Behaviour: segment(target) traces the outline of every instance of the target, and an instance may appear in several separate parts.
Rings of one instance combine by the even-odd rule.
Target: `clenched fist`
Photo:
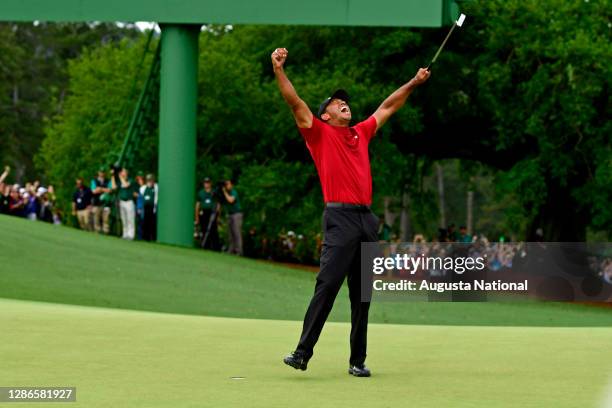
[[[283,48],[277,48],[271,55],[272,62],[274,69],[278,69],[282,68],[285,62],[288,55],[288,53],[287,49]]]
[[[432,73],[425,68],[420,68],[416,74],[413,79],[414,80],[416,85],[420,85],[425,82],[427,81],[431,74]]]

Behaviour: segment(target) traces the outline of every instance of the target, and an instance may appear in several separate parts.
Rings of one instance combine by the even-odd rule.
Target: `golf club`
[[[434,56],[432,60],[428,66],[427,65],[427,69],[429,72],[431,66],[432,66],[437,59],[443,48],[450,37],[455,27],[461,27],[463,24],[465,20],[466,15],[462,13],[459,17],[458,19],[453,25],[444,40]]]

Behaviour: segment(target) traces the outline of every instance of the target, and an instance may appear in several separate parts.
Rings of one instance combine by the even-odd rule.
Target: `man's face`
[[[82,180],[81,179],[77,179],[76,182],[76,186],[77,188],[81,188],[83,183],[82,184]]]
[[[104,179],[105,175],[105,172],[103,171],[98,171],[98,178],[100,179]]]
[[[231,191],[233,187],[233,186],[232,182],[228,180],[228,181],[225,182],[225,188],[229,191]]]
[[[327,122],[335,123],[340,124],[348,124],[352,117],[351,111],[348,103],[340,99],[333,99],[328,105],[324,114],[320,117]]]
[[[203,185],[205,190],[208,191],[210,191],[212,188],[212,183],[209,181],[205,181]]]
[[[128,176],[128,171],[126,169],[122,169],[120,172],[120,177],[125,178],[129,177]]]

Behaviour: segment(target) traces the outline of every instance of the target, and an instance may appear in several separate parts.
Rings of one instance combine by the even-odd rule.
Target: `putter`
[[[428,66],[426,67],[427,71],[430,71],[430,67],[434,64],[445,45],[452,33],[456,26],[457,27],[461,27],[463,24],[465,20],[466,15],[462,13],[459,17],[458,19],[453,25],[444,40],[434,56],[432,60]]]

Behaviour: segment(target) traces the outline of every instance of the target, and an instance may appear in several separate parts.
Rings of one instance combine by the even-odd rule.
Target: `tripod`
[[[208,221],[205,232],[202,239],[201,244],[201,248],[205,248],[208,241],[209,240],[212,227],[217,221],[218,215],[220,211],[220,205],[218,202],[215,209],[211,214]],[[210,249],[216,250],[216,248],[212,248]]]

